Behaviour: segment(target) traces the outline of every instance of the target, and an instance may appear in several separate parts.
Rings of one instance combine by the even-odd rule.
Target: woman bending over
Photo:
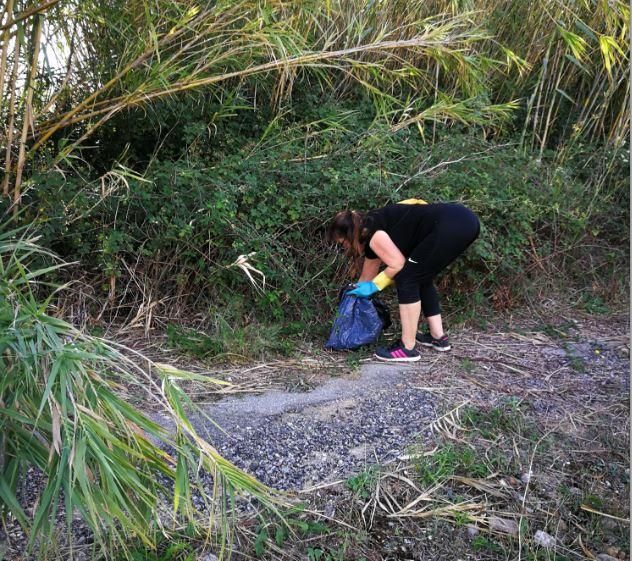
[[[415,348],[416,342],[440,351],[449,351],[451,347],[443,328],[438,297],[434,284],[434,278],[460,255],[479,235],[480,227],[478,218],[471,210],[458,203],[441,203],[429,204],[417,199],[411,199],[400,203],[392,204],[364,213],[349,210],[340,212],[335,216],[328,233],[329,240],[342,245],[353,260],[364,258],[359,281],[350,293],[360,297],[369,297],[395,282],[397,292],[402,332],[401,339],[387,348],[378,348],[375,355],[379,360],[398,362],[418,361],[421,355]],[[417,332],[422,311],[430,327],[427,333]]]

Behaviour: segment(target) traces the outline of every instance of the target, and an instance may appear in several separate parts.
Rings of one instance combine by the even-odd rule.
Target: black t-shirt
[[[422,205],[414,204],[390,204],[384,207],[369,212],[367,216],[367,225],[370,232],[365,245],[365,258],[374,259],[378,258],[369,245],[374,233],[379,230],[385,231],[404,256],[408,257],[416,246],[428,235],[432,232],[445,204],[444,203]]]

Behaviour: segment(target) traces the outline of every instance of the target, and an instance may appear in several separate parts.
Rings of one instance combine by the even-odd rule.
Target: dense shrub
[[[347,280],[343,260],[325,245],[323,234],[329,219],[342,208],[367,209],[415,195],[431,201],[461,201],[476,211],[483,224],[482,235],[442,280],[456,308],[493,300],[500,306],[520,302],[520,293],[533,275],[562,274],[582,288],[604,279],[606,264],[626,259],[629,190],[624,186],[628,152],[612,154],[593,146],[579,146],[559,165],[556,153],[544,153],[541,160],[520,151],[513,140],[486,140],[482,132],[429,127],[424,138],[414,129],[393,133],[384,122],[373,122],[370,108],[358,101],[353,107],[307,99],[281,119],[271,120],[267,113],[248,113],[210,134],[201,120],[187,122],[175,141],[167,139],[160,158],[147,159],[142,143],[127,151],[127,169],[89,181],[75,173],[35,176],[23,220],[35,220],[46,244],[67,259],[79,260],[91,283],[101,287],[96,303],[110,297],[113,309],[134,308],[147,291],[159,302],[161,316],[188,318],[199,312],[208,320],[218,313],[234,324],[328,318],[338,285]],[[265,291],[257,290],[240,268],[231,265],[239,255],[253,253],[249,262],[266,276]]]

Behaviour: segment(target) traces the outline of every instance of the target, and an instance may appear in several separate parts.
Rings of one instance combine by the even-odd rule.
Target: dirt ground
[[[285,513],[285,524],[272,514],[261,512],[240,515],[231,559],[271,559],[283,561],[492,560],[629,560],[630,556],[630,455],[630,339],[628,315],[597,317],[575,313],[543,316],[506,316],[482,326],[450,330],[453,351],[444,354],[425,349],[420,362],[407,367],[408,384],[431,394],[436,417],[397,459],[371,464],[349,477],[289,493],[297,507]],[[328,353],[307,342],[292,358],[252,364],[240,359],[222,364],[196,362],[174,354],[158,339],[136,339],[133,346],[153,359],[223,378],[233,384],[220,392],[192,382],[186,390],[198,404],[217,403],[227,397],[257,395],[275,390],[306,393],[336,378],[359,381],[364,363],[371,361],[370,352]],[[213,546],[188,539],[181,552],[193,551],[191,559],[215,560]],[[144,552],[138,559],[167,560],[158,553],[147,558]]]
[[[433,393],[437,415],[429,436],[420,436],[398,460],[370,466],[350,478],[299,492],[292,497],[302,505],[289,518],[288,527],[263,514],[240,521],[239,538],[234,557],[319,561],[350,560],[552,560],[596,559],[606,561],[629,559],[629,473],[630,336],[628,315],[592,316],[575,311],[500,317],[481,326],[450,331],[453,350],[448,353],[423,352],[422,361],[408,370],[415,387]],[[256,394],[275,390],[299,392],[311,391],[333,378],[357,379],[364,363],[371,361],[370,352],[328,353],[308,343],[293,358],[246,365],[239,361],[215,367],[193,363],[188,367],[220,376],[234,384],[222,394],[194,384],[187,390],[200,403],[216,402],[227,394]]]
[[[262,556],[270,559],[347,560],[489,560],[496,559],[555,560],[596,559],[606,561],[629,559],[629,414],[630,392],[628,315],[602,318],[575,315],[544,320],[508,317],[482,329],[464,329],[451,333],[453,352],[423,354],[424,368],[409,373],[421,387],[437,396],[437,415],[430,438],[420,439],[394,463],[372,466],[346,480],[308,490],[298,497],[314,515],[297,516],[296,533],[286,532],[274,522],[244,521],[241,553],[247,553],[249,540],[258,539]],[[268,366],[268,384],[298,390],[318,384],[329,376],[347,376],[350,362],[366,360],[361,355],[329,358],[327,367],[314,369],[317,358],[308,359],[309,369],[300,364]],[[235,382],[249,383],[251,371],[232,375]]]

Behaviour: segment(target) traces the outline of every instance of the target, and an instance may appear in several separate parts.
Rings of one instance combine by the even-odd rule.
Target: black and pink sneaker
[[[420,353],[414,349],[410,350],[406,349],[401,341],[400,341],[387,348],[379,347],[376,351],[374,355],[378,360],[392,362],[412,362],[419,361],[421,357]]]
[[[438,351],[443,352],[451,350],[451,346],[447,335],[444,334],[440,339],[436,339],[432,337],[430,333],[417,333],[416,337],[416,341],[422,345],[428,347],[433,348]]]

